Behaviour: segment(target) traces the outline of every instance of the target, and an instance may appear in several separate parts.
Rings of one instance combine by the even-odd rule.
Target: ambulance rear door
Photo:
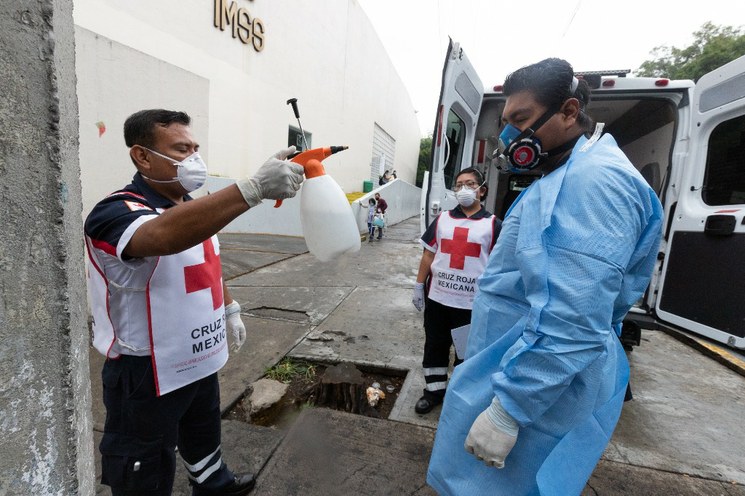
[[[482,83],[459,44],[450,40],[443,71],[440,98],[433,135],[432,162],[429,169],[429,180],[424,185],[422,193],[425,199],[422,211],[421,227],[423,231],[441,211],[451,209],[457,204],[452,189],[455,177],[460,170],[469,166],[473,155],[476,138],[476,128],[484,92]]]
[[[669,235],[655,311],[659,320],[740,349],[745,348],[745,55],[702,77],[696,84],[693,100],[689,151],[680,180],[680,195],[667,221]]]

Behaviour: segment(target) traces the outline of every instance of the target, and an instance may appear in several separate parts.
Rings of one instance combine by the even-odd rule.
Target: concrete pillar
[[[82,207],[77,145],[78,133],[72,0],[0,1],[0,454],[0,495],[91,495],[95,493],[87,325],[81,211]]]

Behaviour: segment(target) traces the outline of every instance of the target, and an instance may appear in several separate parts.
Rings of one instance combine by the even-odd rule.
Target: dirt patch
[[[288,389],[280,401],[270,408],[251,417],[246,410],[242,400],[225,415],[226,419],[246,422],[267,427],[284,428],[289,428],[299,414],[304,408],[315,407],[315,392],[320,380],[328,365],[297,360],[286,359],[269,371],[264,377],[280,380],[288,385]],[[367,410],[366,415],[383,419],[388,418],[397,399],[404,381],[406,377],[373,371],[360,370],[364,381],[364,389],[377,383],[385,395],[375,406]],[[277,377],[277,367],[281,367],[285,371],[298,371],[295,373],[288,372],[284,377]]]

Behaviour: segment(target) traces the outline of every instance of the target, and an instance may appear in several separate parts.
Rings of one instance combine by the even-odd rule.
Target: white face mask
[[[477,198],[479,188],[473,189],[464,186],[455,193],[455,197],[460,205],[467,208],[474,204]]]
[[[146,178],[153,182],[160,183],[170,183],[179,182],[184,189],[190,193],[203,186],[206,181],[207,175],[207,168],[206,164],[197,151],[180,162],[160,153],[145,147],[143,147],[152,153],[171,161],[177,168],[177,176],[170,180],[157,180],[150,178]]]

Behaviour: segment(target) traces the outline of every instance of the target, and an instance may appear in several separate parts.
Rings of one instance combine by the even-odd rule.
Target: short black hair
[[[467,167],[469,168],[462,169],[456,176],[456,182],[458,177],[464,174],[474,174],[476,177],[479,183],[480,184],[484,183],[484,176],[482,172],[478,169],[473,167]]]
[[[125,143],[127,147],[131,147],[135,145],[139,145],[147,147],[153,147],[155,139],[154,132],[155,126],[161,126],[166,127],[174,122],[188,126],[190,124],[191,118],[185,112],[160,109],[148,109],[139,111],[129,116],[124,123],[124,133]]]
[[[548,58],[541,61],[521,68],[508,75],[503,86],[503,95],[508,96],[523,91],[529,91],[535,96],[536,100],[550,110],[558,111],[566,100],[570,98],[575,98],[579,101],[580,109],[578,120],[579,124],[587,131],[591,129],[593,124],[592,120],[585,112],[586,107],[590,100],[590,88],[586,81],[579,79],[576,89],[572,92],[574,70],[570,63],[560,58]]]

